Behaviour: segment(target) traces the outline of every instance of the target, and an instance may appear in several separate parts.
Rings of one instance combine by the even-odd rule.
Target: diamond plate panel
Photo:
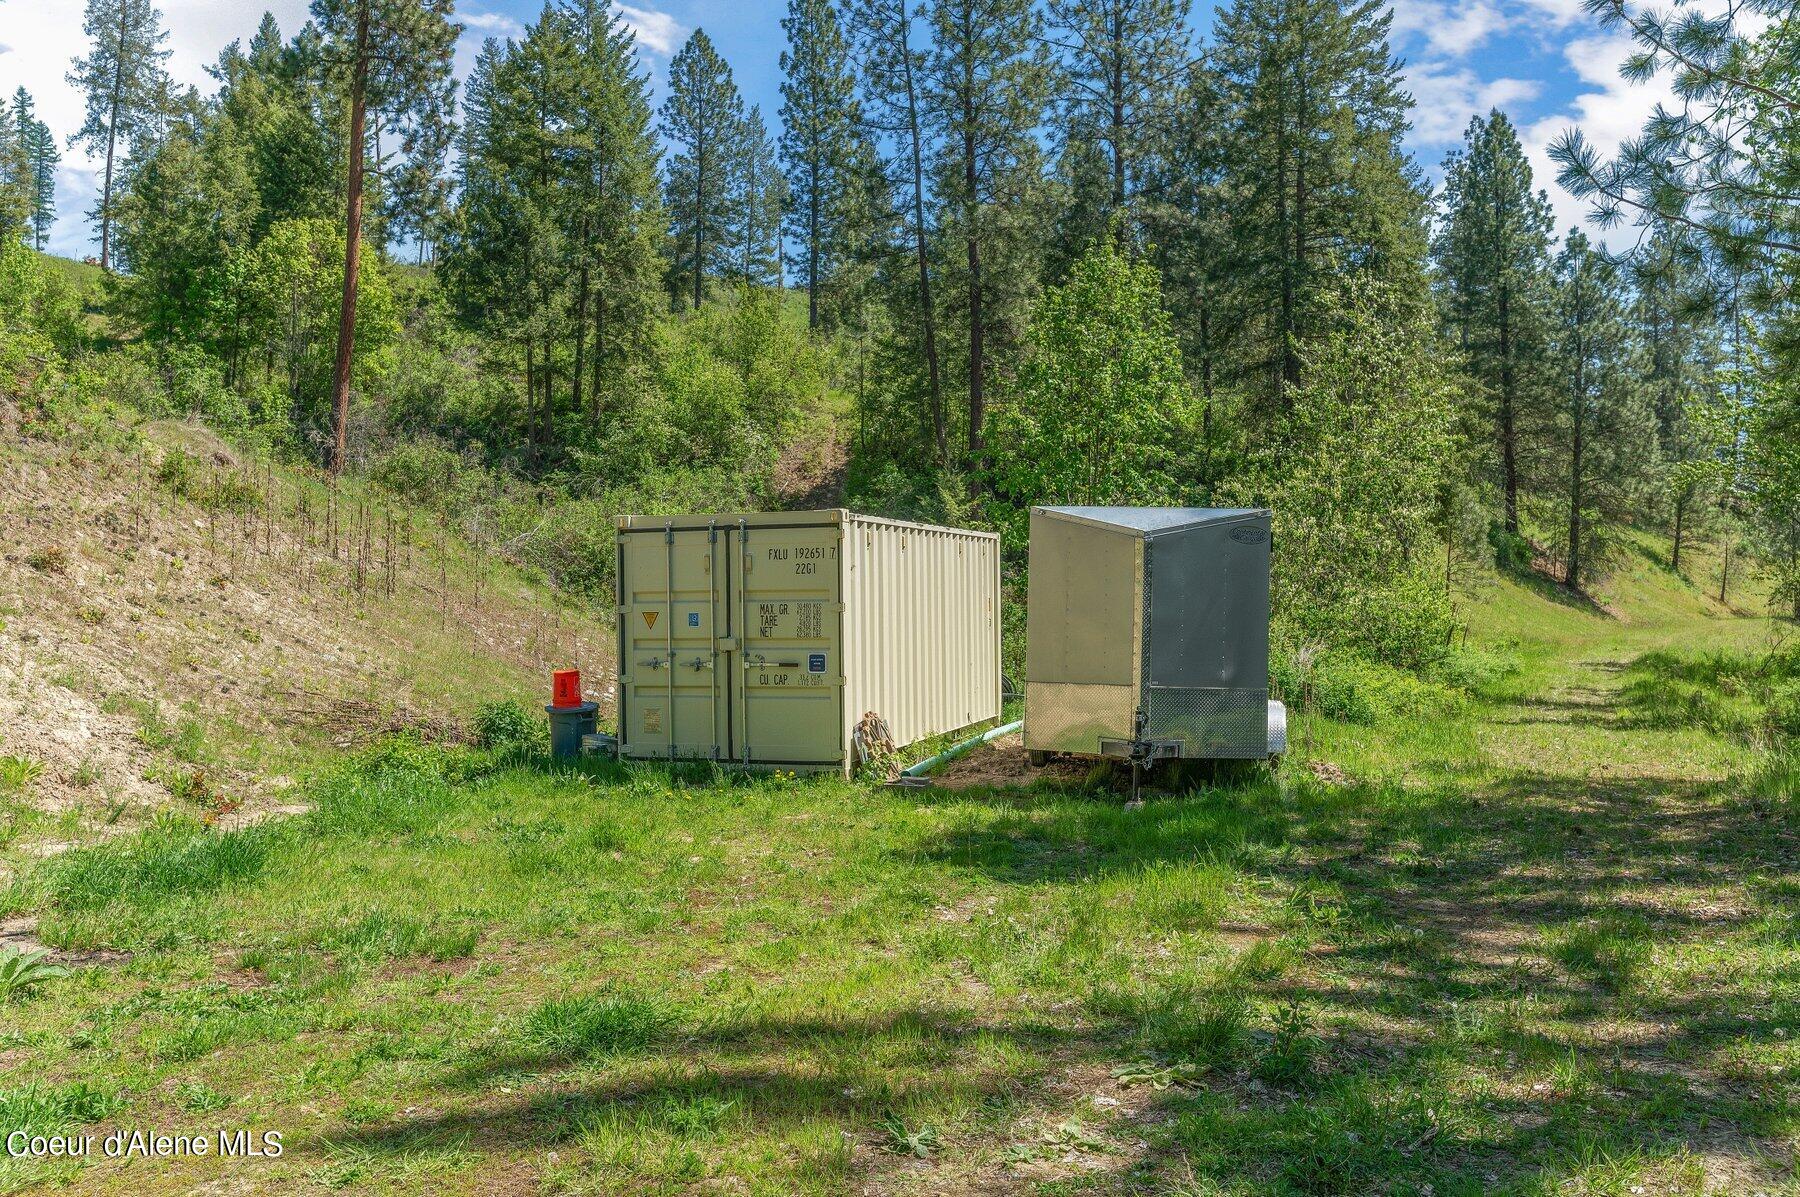
[[[1096,755],[1102,738],[1132,738],[1136,691],[1130,686],[1087,684],[1035,683],[1027,681],[1024,741],[1028,750]]]
[[[1149,740],[1176,739],[1183,742],[1183,757],[1258,758],[1269,753],[1269,703],[1266,689],[1183,688],[1149,687],[1146,691],[1146,726],[1144,737]]]

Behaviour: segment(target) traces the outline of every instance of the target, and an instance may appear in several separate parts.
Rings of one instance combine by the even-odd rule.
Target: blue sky
[[[1601,32],[1573,0],[1396,0],[1393,45],[1418,104],[1409,145],[1435,181],[1445,151],[1457,142],[1471,114],[1499,106],[1512,116],[1538,169],[1538,183],[1549,191],[1562,229],[1583,217],[1583,208],[1555,186],[1543,148],[1562,130],[1576,125],[1606,149],[1635,132],[1663,90],[1660,85],[1632,86],[1620,80],[1616,69],[1629,50],[1622,38]],[[772,128],[779,105],[780,20],[786,0],[644,0],[644,6],[621,5],[659,89],[669,57],[694,28],[704,27],[731,65],[748,102],[761,104]],[[24,84],[37,100],[41,114],[63,143],[82,120],[80,99],[64,79],[71,58],[85,51],[80,0],[0,0],[0,95]],[[180,82],[209,87],[204,68],[233,37],[248,38],[267,7],[289,34],[305,19],[307,0],[157,0],[171,35],[171,71]],[[58,189],[59,218],[50,248],[75,257],[94,252],[83,215],[97,190],[97,164],[67,149]],[[466,71],[483,37],[515,35],[541,9],[541,0],[460,0],[457,16],[466,26],[458,57],[459,70]],[[1195,19],[1203,34],[1211,25],[1211,7],[1196,6]]]

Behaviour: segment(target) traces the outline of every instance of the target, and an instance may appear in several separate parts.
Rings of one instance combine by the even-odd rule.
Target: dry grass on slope
[[[196,425],[164,424],[148,427],[145,447],[132,453],[29,440],[0,452],[0,520],[8,531],[0,571],[0,761],[11,760],[12,785],[0,772],[0,851],[19,841],[43,851],[136,823],[171,805],[234,822],[281,809],[285,774],[370,734],[410,726],[431,738],[455,737],[461,719],[482,701],[537,697],[549,668],[580,664],[603,700],[611,686],[611,651],[605,619],[561,607],[546,590],[446,535],[428,517],[385,506],[374,493],[348,487],[333,497],[322,482],[243,464],[226,444]],[[186,453],[187,476],[159,468],[170,453]]]

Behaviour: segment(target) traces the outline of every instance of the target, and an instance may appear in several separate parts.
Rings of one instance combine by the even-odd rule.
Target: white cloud
[[[510,16],[498,13],[467,11],[457,11],[455,19],[467,28],[486,35],[510,37],[519,37],[523,32],[522,24]]]
[[[626,25],[632,32],[639,46],[649,52],[666,57],[672,55],[688,30],[667,13],[621,4],[617,7]]]
[[[1485,42],[1489,37],[1510,27],[1512,21],[1497,5],[1484,0],[1474,0],[1461,4],[1441,4],[1433,0],[1395,0],[1393,7],[1393,29],[1396,34],[1422,36],[1434,56],[1456,58],[1465,55]]]
[[[1592,20],[1585,8],[1583,0],[1525,0],[1525,7],[1538,23],[1548,22],[1552,30],[1561,30],[1579,22],[1586,23]]]
[[[1406,82],[1416,101],[1412,142],[1415,149],[1447,148],[1460,141],[1471,117],[1484,114],[1496,107],[1504,110],[1537,97],[1541,86],[1536,81],[1507,77],[1483,81],[1468,67],[1456,68],[1441,63],[1408,66]],[[1436,167],[1427,153],[1427,165]]]
[[[1634,49],[1628,37],[1604,34],[1569,42],[1564,56],[1580,79],[1595,88],[1578,94],[1564,110],[1539,119],[1521,130],[1521,139],[1539,184],[1548,190],[1559,235],[1578,224],[1592,237],[1619,248],[1636,241],[1637,231],[1627,226],[1603,231],[1588,222],[1592,207],[1555,184],[1556,168],[1548,156],[1548,146],[1568,129],[1577,128],[1602,156],[1611,156],[1624,141],[1640,133],[1645,120],[1658,103],[1670,103],[1673,95],[1665,79],[1658,78],[1645,83],[1630,83],[1620,77],[1617,68]]]

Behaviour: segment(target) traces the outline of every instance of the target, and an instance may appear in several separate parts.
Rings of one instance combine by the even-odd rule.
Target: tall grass
[[[264,870],[279,830],[271,824],[220,832],[190,819],[164,817],[136,836],[69,853],[53,859],[46,868],[45,883],[50,901],[61,909],[90,911],[118,903],[142,904],[178,894],[206,893],[252,880]]]

